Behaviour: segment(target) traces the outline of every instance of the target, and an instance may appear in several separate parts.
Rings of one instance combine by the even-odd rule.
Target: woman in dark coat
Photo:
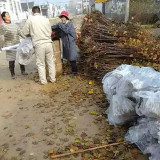
[[[68,12],[64,11],[63,11],[59,17],[61,18],[62,22],[63,23],[60,23],[54,26],[52,26],[52,30],[59,29],[61,30],[61,35],[63,47],[63,58],[68,60],[70,62],[72,70],[72,75],[78,74],[77,73],[77,64],[76,66],[77,54],[76,44],[75,42],[77,38],[77,37],[74,27],[73,23],[69,21],[69,19]]]

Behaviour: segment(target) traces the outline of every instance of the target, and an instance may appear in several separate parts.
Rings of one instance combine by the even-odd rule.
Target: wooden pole
[[[53,156],[50,158],[57,159],[55,158],[60,158],[73,155],[76,154],[87,152],[96,150],[106,148],[111,146],[115,146],[126,143],[127,142],[122,142],[118,143],[115,143],[102,146],[92,148],[84,150],[81,150],[70,153],[62,154]]]

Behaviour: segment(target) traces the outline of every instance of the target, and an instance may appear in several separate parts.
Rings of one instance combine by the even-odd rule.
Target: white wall
[[[61,13],[61,12],[65,10],[65,7],[60,7],[60,9],[57,9],[59,8],[55,6],[55,17],[59,16]]]
[[[7,0],[7,2],[0,2],[0,7],[1,5],[0,10],[1,12],[5,11],[9,12],[10,16],[11,16],[11,20],[14,21],[18,21],[26,18],[25,17],[25,16],[23,12],[22,11],[20,0]],[[4,6],[5,4],[5,8]]]
[[[0,2],[0,10],[1,14],[3,11],[7,11],[10,10],[9,6],[7,2]]]
[[[9,4],[10,8],[10,10],[11,14],[10,12],[12,20],[16,20],[15,21],[24,19],[24,15],[22,11],[20,0],[7,0]]]

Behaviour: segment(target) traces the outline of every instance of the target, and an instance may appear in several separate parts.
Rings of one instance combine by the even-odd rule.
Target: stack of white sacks
[[[108,101],[109,101],[110,105],[107,111],[108,116],[108,120],[111,125],[122,125],[131,122],[136,122],[135,126],[131,127],[126,135],[126,140],[136,144],[141,150],[144,154],[149,153],[151,154],[150,160],[160,160],[160,72],[155,71],[153,68],[147,67],[143,67],[141,68],[136,66],[126,65],[122,65],[110,73],[106,74],[102,81],[104,90]]]

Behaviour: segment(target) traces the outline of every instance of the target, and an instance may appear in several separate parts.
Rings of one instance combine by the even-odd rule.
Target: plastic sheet
[[[116,94],[121,96],[130,97],[132,96],[133,89],[133,85],[126,77],[122,77],[124,78],[120,78],[122,79],[118,81],[120,82],[117,83],[116,90]]]
[[[27,38],[23,40],[22,40],[20,44],[17,49],[17,59],[20,64],[24,65],[28,65],[30,63],[32,56],[34,52],[33,46],[31,38]]]
[[[114,95],[110,104],[110,106],[107,111],[108,115],[108,118],[110,125],[122,125],[129,121],[133,119],[135,115],[135,103],[129,99],[124,97],[121,97],[117,95]]]
[[[122,65],[119,67],[111,72],[106,74],[103,79],[102,81],[105,94],[112,95],[111,93],[113,88],[116,95],[118,93],[119,95],[128,96],[126,91],[129,91],[129,94],[131,91],[150,90],[155,89],[159,89],[160,91],[160,72],[155,71],[153,68],[147,67],[142,67],[142,68],[134,66],[128,65]],[[109,99],[111,98],[113,97],[109,97]]]
[[[130,128],[125,137],[126,140],[136,144],[141,151],[145,154],[151,154],[150,160],[160,160],[160,72],[155,71],[153,68],[147,67],[142,67],[142,68],[129,65],[122,65],[110,73],[105,75],[102,82],[104,91],[110,103],[110,105],[107,111],[109,124],[112,125],[122,125],[132,120],[137,116],[142,117],[138,119],[137,124]]]
[[[139,102],[136,107],[136,111],[139,116],[146,115],[144,116],[156,118],[160,118],[160,91],[138,91],[140,92],[135,92],[134,95],[138,100]]]
[[[121,77],[119,75],[115,76],[117,75],[113,75],[110,73],[111,74],[107,74],[103,79],[103,88],[107,98],[109,101],[111,100],[114,94],[116,94],[116,85],[120,79]]]
[[[156,145],[152,145],[148,147],[145,151],[145,154],[149,154],[148,153],[152,155],[150,156],[149,160],[160,160],[160,144],[154,144]]]
[[[130,143],[135,143],[142,152],[145,153],[145,150],[150,146],[154,144],[157,144],[158,140],[154,138],[152,134],[154,133],[155,134],[154,132],[150,132],[150,128],[153,131],[152,129],[156,129],[154,127],[156,126],[152,126],[152,128],[149,127],[151,127],[149,123],[152,122],[153,122],[152,125],[154,122],[154,120],[149,119],[145,118],[140,120],[138,125],[131,127],[125,137],[126,140],[132,142]]]
[[[133,114],[129,115],[130,117],[126,118],[127,114],[124,117],[123,114],[119,114],[118,116],[113,113],[116,107],[114,106],[118,106],[119,110],[124,110],[122,105],[119,104],[124,102],[124,98],[128,98],[135,99],[136,105],[134,105],[131,101],[132,109],[137,111],[135,112],[140,116],[144,115],[150,117],[156,118],[160,118],[160,73],[149,67],[142,67],[142,68],[134,66],[128,65],[122,65],[119,67],[111,72],[106,74],[102,80],[103,86],[104,91],[108,100],[111,104],[107,112],[110,124],[123,124],[130,119],[133,119]],[[119,95],[118,102],[115,97],[115,96]],[[133,108],[134,106],[136,108],[134,109]]]
[[[103,85],[104,93],[105,91],[108,100],[110,101],[113,98],[111,97],[117,93],[117,91],[122,93],[121,89],[122,87],[120,86],[122,86],[121,82],[123,82],[122,78],[124,79],[125,76],[132,75],[133,72],[134,74],[134,70],[138,70],[139,67],[135,67],[128,65],[122,65],[115,70],[111,72],[106,74],[104,77],[102,81]],[[126,88],[125,83],[123,83],[123,87],[125,87],[125,90],[124,92],[125,94],[127,89],[128,91],[128,88]],[[117,88],[120,87],[120,89]]]

